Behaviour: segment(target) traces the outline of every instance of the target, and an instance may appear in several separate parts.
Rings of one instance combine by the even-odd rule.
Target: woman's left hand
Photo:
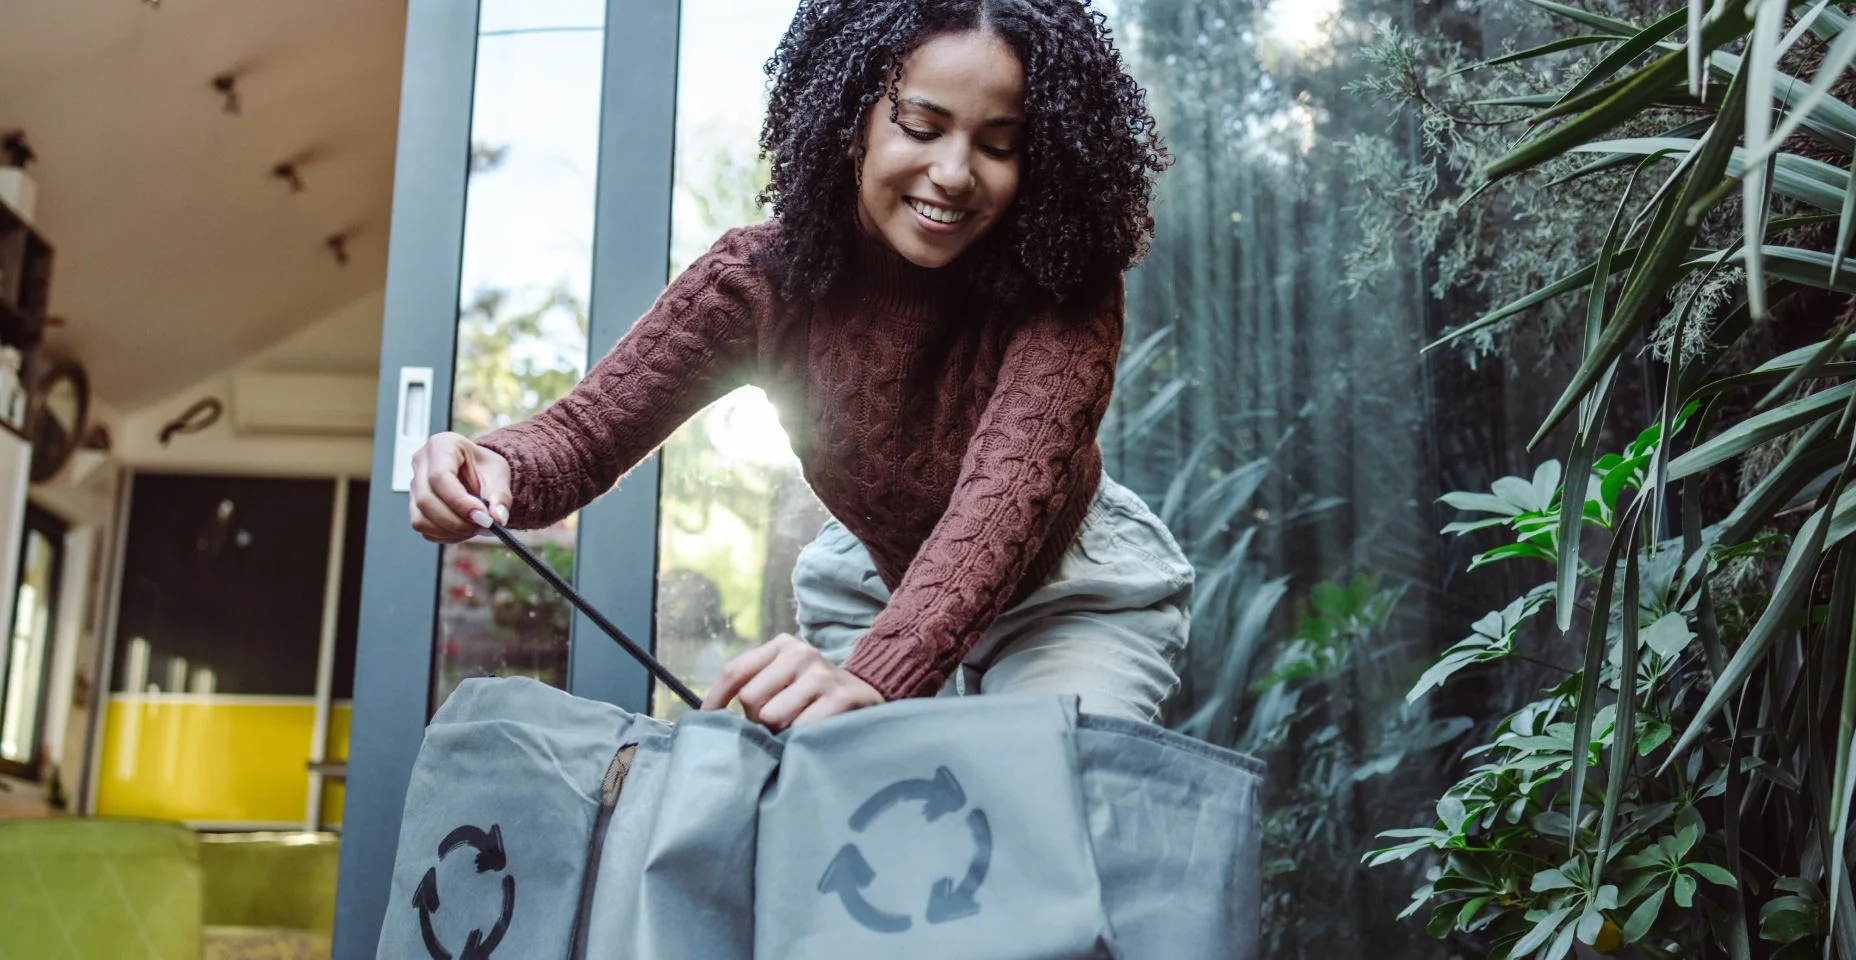
[[[721,710],[738,696],[748,719],[778,732],[793,726],[884,703],[886,699],[865,681],[825,659],[813,646],[793,636],[783,634],[732,659],[725,665],[702,703],[702,710]]]

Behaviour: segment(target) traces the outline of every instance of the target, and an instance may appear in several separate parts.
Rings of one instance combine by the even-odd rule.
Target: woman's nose
[[[967,155],[966,148],[942,150],[930,165],[929,176],[935,186],[950,195],[960,195],[972,190],[975,180],[972,165]]]

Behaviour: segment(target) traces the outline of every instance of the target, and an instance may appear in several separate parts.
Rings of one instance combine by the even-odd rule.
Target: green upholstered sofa
[[[0,821],[0,960],[98,960],[132,956],[161,960],[316,960],[328,957],[338,845],[334,837],[318,834],[234,834],[202,836],[180,824],[149,820],[58,818]]]

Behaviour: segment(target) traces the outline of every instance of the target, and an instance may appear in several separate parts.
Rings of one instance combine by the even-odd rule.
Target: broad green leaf
[[[1446,535],[1459,535],[1493,527],[1505,526],[1512,522],[1512,518],[1507,516],[1498,516],[1477,521],[1455,521],[1442,528],[1439,532]]]
[[[1571,888],[1576,885],[1558,868],[1551,868],[1536,873],[1530,883],[1530,890],[1537,892],[1545,892],[1553,890]]]
[[[1841,251],[1849,251],[1852,232],[1856,227],[1856,151],[1853,151],[1850,171],[1850,186],[1846,189],[1841,207],[1837,240],[1834,250]],[[1830,279],[1830,286],[1835,287],[1840,277],[1840,271],[1844,258],[1838,257]]]
[[[1805,598],[1815,577],[1830,525],[1826,509],[1820,509],[1809,518],[1801,528],[1775,582],[1771,600],[1750,633],[1711,687],[1687,728],[1663,764],[1664,770],[1698,740],[1708,724],[1730,696],[1739,689],[1758,662],[1763,659]],[[1832,504],[1840,500],[1842,481],[1833,487]],[[1849,472],[1852,458],[1845,459],[1844,475]]]
[[[1674,899],[1677,905],[1685,909],[1692,907],[1695,893],[1698,885],[1693,875],[1685,871],[1677,874],[1673,882]]]
[[[1749,135],[1748,142],[1758,146],[1750,162],[1759,162],[1764,156],[1778,149],[1829,95],[1831,86],[1845,71],[1856,57],[1856,31],[1844,30],[1825,53],[1811,84],[1797,102],[1788,105],[1787,118],[1763,139]]]
[[[1749,75],[1744,140],[1750,145],[1763,144],[1771,127],[1773,74],[1777,67],[1779,32],[1787,12],[1785,4],[1769,1],[1753,5],[1755,15],[1753,33],[1747,44],[1744,72]],[[1766,314],[1765,265],[1761,253],[1767,215],[1771,205],[1770,181],[1777,163],[1753,158],[1748,150],[1741,173],[1743,232],[1746,239],[1745,266],[1747,273],[1747,293],[1753,318],[1757,321]],[[1729,174],[1734,174],[1730,161]]]
[[[1437,811],[1439,819],[1452,834],[1461,834],[1468,815],[1463,801],[1453,795],[1447,794],[1437,803]]]
[[[1469,492],[1450,492],[1438,498],[1443,502],[1460,510],[1474,511],[1499,514],[1508,517],[1519,516],[1529,508],[1512,500],[1499,496]]]
[[[1838,7],[1825,7],[1818,19],[1811,24],[1811,32],[1821,40],[1832,41],[1852,22]]]
[[[1702,861],[1696,861],[1686,865],[1686,869],[1691,870],[1710,882],[1720,886],[1731,888],[1738,888],[1738,880],[1725,869],[1715,864]]]
[[[1755,405],[1762,410],[1780,397],[1789,393],[1798,383],[1816,376],[1828,366],[1842,351],[1852,330],[1852,324],[1847,321],[1838,327],[1830,339],[1824,342],[1820,350],[1811,356],[1807,361],[1790,372],[1779,384],[1775,386]],[[1831,282],[1835,283],[1836,269],[1833,265]],[[1839,265],[1846,258],[1835,258]]]
[[[1613,738],[1611,761],[1599,824],[1599,842],[1595,856],[1594,873],[1602,876],[1611,847],[1618,806],[1630,777],[1631,763],[1635,755],[1634,745],[1635,715],[1637,696],[1637,668],[1640,656],[1639,614],[1638,607],[1641,592],[1638,553],[1635,547],[1636,528],[1633,523],[1625,533],[1627,539],[1622,610],[1622,636],[1616,721],[1616,729],[1627,733]]]
[[[1618,525],[1606,559],[1601,567],[1597,599],[1587,636],[1582,670],[1580,676],[1573,737],[1574,755],[1579,761],[1572,764],[1572,783],[1569,817],[1578,824],[1588,765],[1583,758],[1591,743],[1603,657],[1607,643],[1611,600],[1622,552],[1634,548],[1637,530],[1636,524],[1645,500],[1641,495],[1635,498]]]
[[[1856,293],[1856,281],[1838,272],[1839,265],[1851,262],[1852,258],[1840,258],[1818,251],[1766,244],[1761,250],[1771,276],[1817,288],[1846,293]],[[1745,261],[1745,251],[1737,251],[1719,258],[1731,264]],[[1689,262],[1690,267],[1714,262],[1718,255],[1710,254]],[[1834,283],[1831,278],[1833,273],[1839,273]]]
[[[1642,637],[1644,643],[1664,659],[1673,657],[1685,650],[1695,635],[1689,628],[1687,620],[1682,614],[1673,612],[1664,615],[1644,630]]]
[[[1522,143],[1489,165],[1485,175],[1493,181],[1529,169],[1563,154],[1575,145],[1587,143],[1606,131],[1634,117],[1670,91],[1681,89],[1685,67],[1683,54],[1679,51],[1666,54],[1637,72],[1592,91],[1580,99],[1563,104],[1560,109],[1572,109],[1576,104],[1583,112],[1545,133]],[[1703,46],[1710,50],[1740,35],[1746,24],[1744,10],[1729,10],[1720,19],[1707,24],[1703,31]],[[1736,99],[1732,87],[1745,88],[1737,74],[1721,109],[1723,118],[1742,109],[1744,94]],[[1733,130],[1726,139],[1738,138],[1740,118],[1732,121]],[[1601,97],[1596,103],[1588,107],[1584,104]],[[1538,5],[1544,0],[1528,0]]]
[[[1636,153],[1613,153],[1546,182],[1542,188],[1551,189],[1581,179],[1596,173],[1626,165],[1632,162],[1647,159]],[[1691,140],[1701,137],[1713,124],[1712,116],[1687,122],[1656,135],[1661,137]],[[1668,154],[1652,154],[1651,158],[1658,160],[1664,159]]]
[[[1834,617],[1827,629],[1835,635],[1848,632],[1839,720],[1835,768],[1832,779],[1835,794],[1828,821],[1837,825],[1830,864],[1845,864],[1851,803],[1856,793],[1856,764],[1851,752],[1856,749],[1856,677],[1856,548],[1843,548],[1837,552],[1837,567],[1831,593],[1831,608]],[[1844,870],[1834,868],[1831,872],[1830,898],[1834,903],[1840,896]],[[1833,912],[1830,923],[1835,934],[1837,914]],[[1849,622],[1847,627],[1836,619]]]
[[[1844,196],[1850,184],[1850,172],[1810,158],[1787,153],[1779,154],[1773,174],[1772,189],[1778,194],[1834,214],[1841,212]],[[1640,155],[1651,156],[1660,154],[1665,158],[1681,161],[1693,152],[1702,141],[1692,138],[1663,136],[1628,138],[1579,143],[1568,147],[1566,152]],[[1743,177],[1747,171],[1745,150],[1735,147],[1730,155],[1725,171],[1727,179],[1716,182],[1726,183]],[[1703,191],[1717,201],[1725,197],[1711,191]]]
[[[1577,925],[1577,936],[1580,942],[1590,945],[1594,944],[1602,928],[1605,918],[1602,912],[1594,905],[1588,905],[1582,914]]]
[[[1531,308],[1551,301],[1563,295],[1587,288],[1591,284],[1597,265],[1596,261],[1539,290],[1520,298],[1446,334],[1423,348],[1426,353],[1522,313]],[[1618,251],[1611,265],[1610,273],[1629,269],[1634,263],[1639,248],[1632,247]],[[1691,251],[1696,255],[1705,255],[1707,251]]]
[[[1564,37],[1533,47],[1460,68],[1452,74],[1463,72],[1489,66],[1495,66],[1522,61],[1595,44],[1613,42],[1625,39],[1621,36],[1609,34],[1595,34]]]
[[[1531,169],[1560,156],[1576,146],[1587,143],[1639,114],[1680,84],[1682,65],[1679,55],[1667,55],[1635,73],[1592,91],[1583,97],[1563,102],[1552,108],[1567,112],[1581,110],[1576,116],[1522,143],[1486,166],[1485,177],[1494,181]]]
[[[1535,927],[1519,940],[1512,949],[1510,955],[1516,957],[1525,956],[1545,945],[1557,934],[1575,908],[1571,907],[1563,907],[1549,913],[1536,923]]]
[[[1721,176],[1738,132],[1738,114],[1745,98],[1745,85],[1737,77],[1730,86],[1719,119],[1704,146],[1699,150],[1684,185],[1676,195],[1663,201],[1642,255],[1625,282],[1624,290],[1598,345],[1586,353],[1580,367],[1529,444],[1535,446],[1589,393],[1595,381],[1636,335],[1652,310],[1660,307],[1674,278],[1683,270],[1679,263],[1699,227],[1674,213],[1685,210]]]
[[[1569,922],[1562,926],[1550,946],[1538,955],[1541,960],[1561,960],[1569,955],[1572,951],[1577,930],[1576,922]]]
[[[1753,372],[1768,372],[1795,369],[1806,364],[1827,348],[1832,347],[1835,342],[1834,338],[1792,350],[1771,359],[1755,368]],[[1835,347],[1838,356],[1849,355],[1856,355],[1856,341],[1845,340],[1840,346]]]
[[[1640,31],[1613,50],[1590,69],[1585,75],[1563,94],[1557,104],[1571,101],[1609,79],[1633,61],[1656,46],[1658,42],[1682,26],[1687,17],[1686,11],[1677,11],[1666,16]],[[1536,122],[1556,116],[1554,109],[1549,109],[1536,118]]]
[[[1744,453],[1751,448],[1809,423],[1836,414],[1843,403],[1856,393],[1856,382],[1824,390],[1745,419],[1673,460],[1669,468],[1670,479],[1682,479]]]
[[[1453,674],[1470,665],[1502,658],[1512,653],[1515,633],[1519,626],[1542,607],[1545,597],[1541,588],[1537,588],[1498,611],[1489,613],[1472,624],[1472,635],[1453,645],[1423,674],[1407,695],[1407,702],[1414,702],[1434,687],[1442,685]]]
[[[1550,0],[1526,0],[1531,4],[1546,11],[1604,31],[1626,35],[1637,33],[1641,28],[1629,22]]]
[[[1633,911],[1621,930],[1622,943],[1629,944],[1638,942],[1650,931],[1660,913],[1668,887],[1661,887],[1652,893]]]
[[[1847,149],[1856,141],[1856,109],[1834,98],[1821,101],[1804,116],[1803,127],[1814,135],[1834,145]],[[1776,105],[1792,111],[1809,96],[1809,84],[1776,69],[1772,71]],[[1713,71],[1723,76],[1735,76],[1742,72],[1742,58],[1725,50],[1717,50],[1708,56]]]
[[[1817,935],[1823,910],[1821,903],[1814,903],[1802,897],[1790,896],[1777,898],[1767,902],[1760,911],[1760,938],[1782,945],[1798,942]]]
[[[1570,454],[1556,540],[1559,545],[1555,597],[1556,624],[1562,633],[1569,631],[1576,604],[1586,492],[1593,472],[1592,468],[1615,381],[1616,361],[1602,380],[1597,393],[1588,403]]]
[[[1751,491],[1744,495],[1722,524],[1721,543],[1731,545],[1743,543],[1757,530],[1767,525],[1781,508],[1812,479],[1835,464],[1838,454],[1834,447],[1824,441],[1830,437],[1833,423],[1826,417],[1813,422],[1791,445],[1784,458],[1767,473]]]

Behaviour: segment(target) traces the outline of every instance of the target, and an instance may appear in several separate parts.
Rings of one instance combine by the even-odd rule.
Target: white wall
[[[233,378],[258,371],[278,371],[373,375],[377,371],[384,290],[356,301],[240,365],[195,384],[124,418],[115,438],[117,456],[131,468],[153,472],[307,476],[367,475],[371,467],[372,437],[363,435],[261,434],[240,431],[235,425]],[[163,427],[205,396],[219,399],[226,407],[218,423],[199,433],[174,435],[165,447],[158,440]],[[354,399],[348,388],[334,387],[323,399],[332,409],[351,409]],[[371,404],[372,382],[365,384]]]
[[[352,375],[328,378],[331,385],[348,384],[347,393],[304,397],[312,409],[321,402],[331,410],[353,410],[353,390],[364,390],[371,405],[378,362],[384,290],[361,298],[246,361],[143,408],[124,412],[93,400],[92,421],[107,425],[112,439],[108,455],[81,451],[59,475],[30,489],[31,502],[70,523],[58,622],[54,637],[45,737],[57,754],[66,791],[77,803],[91,756],[90,724],[105,678],[117,591],[120,495],[129,471],[320,477],[369,475],[373,441],[368,435],[322,436],[242,433],[234,427],[232,380],[255,371],[286,371]],[[158,441],[162,427],[204,396],[218,397],[228,408],[217,424],[199,433],[176,435],[166,447]],[[44,799],[44,785],[11,780],[14,790],[0,794],[0,809],[30,808]]]

